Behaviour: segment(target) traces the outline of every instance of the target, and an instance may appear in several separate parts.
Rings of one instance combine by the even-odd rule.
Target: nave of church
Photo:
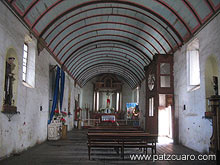
[[[79,0],[0,0],[0,7],[0,153],[0,163],[7,164],[23,163],[32,164],[104,164],[143,164],[147,163],[170,164],[180,163],[201,164],[215,164],[219,158],[220,148],[220,45],[220,0]],[[146,160],[132,160],[135,156],[139,159],[148,156],[152,159]]]

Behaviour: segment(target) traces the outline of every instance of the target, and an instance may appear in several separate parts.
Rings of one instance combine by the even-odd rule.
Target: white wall
[[[122,109],[123,111],[127,111],[126,104],[126,103],[130,103],[133,102],[132,97],[132,88],[126,83],[124,83],[122,87]]]
[[[16,51],[18,58],[19,69],[18,73],[17,104],[17,109],[20,113],[13,116],[9,123],[8,119],[5,114],[0,112],[0,159],[13,153],[19,152],[37,144],[41,143],[47,139],[47,126],[48,118],[49,96],[49,65],[55,65],[56,63],[49,53],[45,50],[42,51],[39,56],[36,54],[35,69],[35,88],[29,88],[23,85],[22,80],[22,59],[24,38],[26,34],[30,34],[23,26],[11,13],[1,2],[0,5],[0,50],[0,104],[1,109],[2,107],[4,91],[3,84],[4,86],[4,73],[5,59],[6,53],[8,48],[12,48]],[[73,111],[74,107],[74,98],[80,91],[79,87],[75,88],[72,88],[71,111],[72,115],[70,117],[66,117],[69,130],[73,128],[73,119],[74,115]],[[68,105],[68,85],[69,81],[65,82],[66,87],[65,89],[63,107],[67,109]],[[74,81],[72,79],[70,82],[73,87]],[[40,106],[44,109],[40,112]]]
[[[206,100],[205,91],[205,68],[206,60],[208,56],[213,55],[217,57],[218,64],[220,64],[220,45],[219,47],[220,39],[220,32],[219,28],[220,24],[220,15],[219,15],[211,21],[205,28],[198,33],[195,37],[199,39],[200,67],[201,75],[200,73],[201,80],[201,84],[200,88],[194,91],[188,92],[187,91],[186,52],[187,46],[189,42],[174,54],[174,77],[175,99],[175,104],[176,116],[177,122],[179,119],[179,139],[180,143],[188,147],[200,152],[208,152],[211,134],[212,134],[211,125],[210,121],[202,118],[206,110],[206,106],[205,104]],[[186,105],[186,110],[182,110],[184,105]]]

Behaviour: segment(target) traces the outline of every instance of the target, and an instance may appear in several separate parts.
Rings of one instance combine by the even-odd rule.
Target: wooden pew
[[[156,143],[158,135],[154,134],[145,133],[141,132],[142,133],[132,132],[125,133],[119,132],[102,132],[104,133],[98,132],[94,132],[96,133],[88,133],[88,153],[89,159],[90,161],[91,149],[91,148],[95,147],[114,148],[120,148],[121,150],[121,156],[124,160],[124,149],[127,148],[145,148],[146,150],[146,155],[147,153],[147,148],[151,148],[152,152],[152,154],[156,153]]]
[[[114,132],[119,131],[144,131],[139,127],[130,127],[118,126],[116,127],[93,127],[88,129],[88,132],[105,132],[110,131],[108,132],[116,131]]]

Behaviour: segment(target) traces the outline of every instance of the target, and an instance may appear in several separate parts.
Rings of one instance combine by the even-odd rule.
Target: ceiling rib
[[[141,82],[142,80],[138,75],[129,68],[125,66],[115,63],[109,62],[101,62],[103,63],[98,63],[90,65],[84,68],[83,69],[79,74],[77,72],[77,75],[73,75],[77,77],[76,78],[77,80],[79,76],[80,77],[81,74],[85,74],[87,71],[95,66],[98,66],[99,64],[102,65],[107,65],[105,66],[109,65],[116,66],[124,69],[125,70],[129,71],[134,77],[137,77],[135,78],[139,81],[136,82]]]
[[[123,67],[128,69],[129,70],[134,73],[134,71],[136,75],[140,81],[143,80],[144,76],[144,74],[143,74],[144,72],[141,72],[139,68],[136,68],[131,65],[130,65],[127,63],[123,62],[119,60],[113,59],[112,58],[110,62],[110,59],[101,60],[101,61],[96,59],[92,59],[95,60],[90,62],[92,63],[86,65],[80,66],[80,68],[78,68],[78,70],[73,73],[71,72],[73,76],[77,78],[80,73],[84,71],[84,68],[87,68],[94,65],[99,64],[114,64],[119,65]],[[93,64],[94,62],[96,63],[94,64]],[[133,71],[131,70],[132,68],[133,70]]]
[[[107,3],[108,3],[125,4],[131,6],[136,7],[150,13],[158,18],[162,21],[169,27],[171,28],[173,32],[177,35],[180,41],[182,42],[184,41],[183,39],[177,30],[164,18],[157,13],[150,9],[142,5],[133,2],[125,1],[127,0],[120,1],[116,0],[112,0],[110,1],[91,1],[83,3],[82,3],[67,10],[62,13],[51,21],[43,31],[43,33],[48,29],[60,18],[61,18],[67,14],[71,12],[80,8],[94,4]]]
[[[103,29],[96,29],[89,31],[88,31],[77,36],[70,40],[64,47],[66,47],[66,45],[72,42],[76,39],[77,39],[82,36],[86,35],[90,33],[100,31],[98,32],[103,31],[116,31],[128,33],[140,38],[141,39],[143,40],[150,45],[151,45],[151,47],[155,50],[156,50],[157,53],[159,53],[159,50],[150,42],[143,37],[139,36],[136,34],[132,32],[125,30],[113,28],[107,28]],[[145,47],[144,45],[139,42],[132,39],[128,37],[123,37],[131,40],[132,40],[140,44],[151,52],[149,48]],[[116,35],[112,34],[112,36],[120,36],[121,38],[121,35]],[[61,54],[60,53],[63,49],[60,51],[59,51],[57,55]],[[95,35],[95,37],[100,36],[102,35],[97,34],[99,35]],[[78,43],[82,43],[80,42],[84,40],[84,39],[83,40],[76,42]],[[63,56],[65,56],[66,52],[65,52]],[[71,45],[74,46],[78,44],[73,44],[75,45]],[[165,50],[164,50],[165,52],[167,51]],[[154,54],[152,53],[151,53],[152,55]],[[54,48],[53,51],[55,50]],[[90,38],[89,36],[88,38]],[[87,41],[87,38],[86,39]],[[163,50],[163,47],[162,48]]]
[[[87,72],[85,72],[78,77],[79,82],[82,82],[88,80],[88,77],[92,76],[91,75],[91,73],[98,74],[100,74],[100,72],[104,72],[107,73],[112,70],[113,71],[117,71],[115,72],[121,73],[122,77],[125,77],[129,83],[134,85],[132,86],[134,86],[139,83],[139,81],[135,75],[133,75],[130,71],[120,67],[121,66],[115,66],[109,65],[105,64],[107,65],[97,65],[90,68],[85,71]]]
[[[133,54],[135,55],[133,57],[131,54],[130,56],[132,56],[134,59],[136,55],[137,56],[145,63],[146,66],[148,63],[146,63],[144,59],[140,55],[135,53],[130,50],[123,47],[119,47],[120,45],[117,46],[104,46],[100,47],[100,46],[95,48],[96,50],[98,49],[105,48],[109,48],[113,49],[111,51],[115,52],[115,50],[113,50],[114,48],[121,49],[125,51],[127,51]],[[74,61],[82,55],[84,55],[84,53],[88,53],[85,55],[88,55],[90,51],[94,50],[94,48],[89,48],[91,49],[88,49],[83,52],[78,53],[77,55],[77,53],[73,56],[75,57],[71,59],[70,62],[66,63],[66,65],[68,68],[70,64],[74,62],[72,61]],[[130,55],[128,54],[126,53],[121,51],[117,51],[120,52],[122,54],[128,55],[128,56]],[[96,51],[95,53],[98,53],[102,51]],[[91,52],[93,53],[95,52]]]
[[[80,27],[70,32],[63,37],[62,40],[59,41],[53,49],[53,51],[58,47],[60,43],[73,33],[77,32],[77,31],[82,29],[93,25],[106,24],[115,24],[128,26],[139,30],[148,35],[152,37],[162,48],[165,52],[167,52],[163,45],[152,35],[146,31],[137,27],[127,24],[123,23],[111,22],[99,22],[97,23],[87,24],[87,25]],[[78,37],[74,37],[73,39],[68,41],[60,50],[57,54],[58,56],[59,54],[66,46],[67,45],[72,42],[75,38],[76,38]],[[167,43],[171,49],[172,51],[173,49],[173,48],[167,39],[158,31],[157,31],[161,36]],[[61,32],[52,39],[48,45],[49,46],[50,46],[52,42],[56,39]],[[96,31],[98,31],[98,29],[93,29]],[[139,35],[138,37],[140,37]],[[147,42],[149,42],[148,40]]]
[[[81,11],[78,13],[73,15],[66,18],[58,24],[48,33],[44,39],[46,40],[49,35],[59,26],[65,22],[69,19],[73,17],[78,15],[79,14],[83,13],[87,11],[94,10],[102,8],[106,9],[107,8],[116,8],[129,10],[134,11],[151,19],[163,28],[172,38],[176,43],[179,46],[178,42],[176,40],[172,34],[168,31],[166,27],[165,27],[159,22],[153,18],[137,10],[129,9],[130,8],[118,7],[110,7],[106,6],[104,7],[96,7],[94,8]],[[40,33],[40,37],[42,37],[46,31],[42,30],[44,31]],[[163,36],[164,39],[169,43],[161,33],[157,30],[158,33]],[[76,23],[79,21],[75,22],[77,21],[74,22]]]
[[[194,16],[196,18],[200,25],[202,24],[202,20],[201,19],[196,12],[196,11],[193,7],[188,1],[189,0],[183,0],[183,1],[189,9],[190,9]]]
[[[134,47],[134,49],[139,50],[137,51],[142,52],[143,56],[144,54],[146,58],[150,61],[152,60],[141,50],[135,46],[129,43],[123,41],[117,40],[107,39],[103,39],[105,40],[99,40],[93,41],[89,43],[85,44],[82,46],[73,51],[65,60],[62,64],[63,66],[69,59],[70,58],[74,55],[75,51],[76,52],[82,48],[91,44],[96,43],[102,41],[110,41],[122,43],[128,45],[132,47]]]
[[[138,65],[137,63],[133,61],[132,63],[136,64],[134,67],[133,64],[132,65],[130,61],[129,63],[129,59],[126,59],[127,63],[121,62],[125,59],[123,58],[116,57],[112,58],[113,57],[108,54],[108,57],[104,56],[103,58],[103,54],[97,54],[92,57],[88,58],[82,62],[84,62],[85,63],[77,66],[78,67],[72,68],[71,67],[70,71],[74,76],[85,66],[90,64],[88,63],[92,63],[97,62],[97,63],[105,61],[117,62],[121,64],[125,64],[125,66],[128,66],[135,71],[137,71],[137,75],[138,73],[139,77],[143,77],[142,78],[145,76],[144,73],[144,68],[142,67],[137,67]],[[119,60],[121,59],[122,61]],[[105,53],[104,55],[106,55]]]

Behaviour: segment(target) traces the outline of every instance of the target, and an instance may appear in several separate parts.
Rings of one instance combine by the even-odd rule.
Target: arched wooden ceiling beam
[[[209,1],[211,0],[206,0],[207,3],[212,11],[213,12],[215,12],[215,10],[211,2]]]
[[[109,54],[103,53],[105,54],[95,54],[91,57],[92,56],[85,58],[87,59],[82,59],[78,65],[74,67],[73,66],[69,69],[70,71],[73,75],[82,69],[82,68],[90,63],[96,62],[100,62],[106,60],[111,60],[111,62],[115,61],[120,63],[125,64],[130,67],[135,71],[136,69],[137,74],[143,77],[145,76],[144,67],[142,67],[136,62],[129,59],[127,59],[123,57],[116,56],[119,54]],[[125,63],[121,61],[126,61],[126,63]]]
[[[82,73],[78,79],[79,83],[81,84],[86,80],[87,80],[90,75],[91,77],[91,74],[96,75],[100,74],[100,72],[103,73],[103,72],[106,73],[112,73],[113,71],[118,73],[122,73],[121,74],[127,81],[128,82],[131,84],[134,84],[131,86],[136,86],[139,82],[137,78],[128,70],[124,69],[126,68],[122,68],[119,66],[107,65],[106,63],[105,65],[99,64],[101,65],[96,65],[92,67],[87,69],[85,73],[84,71],[83,75]]]
[[[191,37],[192,34],[192,30],[191,32],[190,28],[183,19],[178,13],[178,12],[174,10],[176,9],[171,8],[166,2],[159,0],[153,0],[156,2],[160,4],[161,4],[168,9],[177,17],[187,30],[190,34]]]
[[[73,15],[66,18],[54,27],[44,38],[46,40],[51,33],[58,27],[63,23],[67,21],[69,19],[73,17],[78,15],[79,14],[92,10],[100,9],[101,8],[101,9],[112,8],[123,9],[133,11],[145,16],[146,17],[150,18],[151,19],[155,22],[166,31],[175,42],[178,47],[179,45],[174,36],[168,31],[166,27],[165,27],[159,22],[153,18],[137,10],[129,9],[130,8],[118,7],[114,7],[104,6],[106,7],[96,7],[94,8],[81,11],[76,14]],[[163,34],[153,26],[149,24],[145,25],[147,26],[149,25],[151,26],[151,28],[153,27],[153,30],[156,30],[164,39],[169,44],[172,50],[172,47],[169,42]],[[43,36],[45,32],[43,34],[43,32],[38,36],[42,37],[43,37]],[[79,20],[76,21],[73,22],[76,23],[80,21],[81,20]],[[89,18],[87,17],[86,17],[87,20]],[[85,20],[85,18],[82,19],[83,20]],[[139,30],[142,28],[138,28]],[[135,17],[134,18],[138,21]],[[129,25],[128,23],[127,26]],[[134,27],[136,27],[135,25]]]
[[[77,81],[78,79],[81,75],[82,74],[86,74],[86,72],[93,68],[95,66],[103,65],[103,66],[107,65],[106,66],[108,65],[114,67],[118,67],[128,71],[136,78],[134,79],[138,81],[136,82],[141,82],[143,78],[139,77],[135,72],[126,66],[116,63],[110,62],[102,62],[98,63],[90,65],[87,66],[82,69],[81,72],[77,73],[75,74],[77,75],[73,75],[76,79]]]
[[[128,81],[130,85],[131,83],[133,87],[137,86],[138,84],[138,82],[134,76],[133,78],[133,76],[130,72],[117,67],[118,68],[115,68],[111,66],[95,66],[84,74],[81,75],[78,80],[79,80],[78,84],[83,84],[84,82],[88,80],[88,78],[92,75],[97,75],[101,73],[111,73],[115,72],[120,73],[123,78],[124,76],[124,80],[125,78],[127,83]]]
[[[72,34],[78,31],[78,30],[82,30],[84,28],[95,25],[102,24],[115,24],[127,26],[134,28],[141,31],[155,40],[155,42],[157,42],[164,51],[165,52],[167,52],[163,45],[151,34],[148,32],[142,29],[132,25],[124,23],[114,22],[99,22],[95,23],[87,24],[74,30],[73,30],[64,36],[56,45],[53,49],[53,51],[59,46],[61,42],[62,42],[68,37]],[[158,33],[164,40],[168,45],[170,48],[172,52],[173,50],[173,48],[167,39],[158,31],[157,31]],[[48,44],[48,48],[53,42],[65,29],[65,28],[57,34]],[[60,50],[58,54],[70,43],[76,38],[78,37],[73,37],[73,39],[69,40]],[[148,43],[152,45],[152,43],[151,43],[147,40]],[[98,31],[98,29],[94,29],[94,31]],[[138,37],[141,37],[141,35],[138,35]],[[89,33],[87,32],[89,31],[85,32],[85,33]],[[124,29],[119,29],[122,30]],[[131,33],[130,30],[129,32]]]
[[[89,77],[91,77],[91,75],[96,75],[102,73],[111,74],[116,73],[120,73],[120,74],[126,81],[127,82],[130,84],[132,84],[132,86],[136,86],[138,82],[134,80],[136,79],[129,74],[131,73],[125,70],[120,69],[122,68],[112,68],[112,66],[99,66],[97,67],[92,67],[94,68],[90,70],[87,72],[88,73],[83,75],[78,79],[79,81],[79,83],[83,85],[84,84],[88,81]]]
[[[102,63],[107,64],[105,63],[112,64],[117,64],[126,68],[132,72],[134,72],[139,79],[141,80],[145,77],[144,72],[144,71],[142,68],[143,71],[139,70],[141,69],[137,67],[132,65],[133,64],[129,64],[129,62],[123,62],[120,60],[119,59],[121,58],[109,58],[105,57],[103,58],[97,57],[95,58],[90,59],[89,63],[87,64],[82,65],[77,68],[77,70],[73,71],[75,72],[70,71],[73,76],[77,78],[79,74],[83,71],[84,71],[84,68],[88,68],[87,67],[92,65],[95,64],[100,64]]]
[[[61,18],[67,14],[71,12],[80,8],[94,4],[107,3],[125,4],[129,6],[132,6],[143,10],[150,13],[155,16],[162,21],[169,27],[172,29],[172,30],[177,36],[181,42],[183,42],[183,38],[182,37],[179,33],[174,27],[174,26],[170,24],[168,20],[166,20],[163,16],[158,13],[157,13],[146,6],[133,2],[132,2],[125,0],[117,0],[105,1],[95,0],[93,1],[85,2],[68,9],[52,20],[43,31],[43,32],[50,28],[53,24],[54,23],[60,18]],[[36,24],[42,17],[41,15],[35,22],[32,27],[33,29]],[[45,11],[42,15],[45,15],[52,7],[49,8],[49,9]],[[55,6],[54,4],[53,7]]]
[[[67,49],[63,54],[61,58],[61,59],[74,47],[78,45],[76,44],[81,44],[82,42],[92,38],[103,36],[110,36],[121,37],[132,41],[135,42],[140,45],[144,48],[148,50],[151,55],[154,55],[150,49],[140,42],[136,40],[135,40],[132,38],[127,37],[123,35],[111,34],[112,33],[106,34],[99,34],[88,37],[77,42],[74,42],[74,40],[79,38],[80,37],[87,35],[87,34],[99,31],[117,31],[126,33],[131,34],[137,37],[138,37],[149,44],[158,54],[161,53],[153,44],[148,41],[143,37],[141,37],[136,34],[135,33],[120,29],[108,28],[104,29],[97,29],[89,31],[88,31],[77,36],[76,36],[67,43],[63,48],[68,44],[72,43],[76,43],[74,44]],[[58,57],[59,55],[63,49],[61,49],[57,54]],[[53,52],[55,51],[53,48]],[[167,53],[166,50],[165,53]]]
[[[140,55],[139,54],[132,51],[131,50],[131,49],[124,48],[122,44],[118,43],[117,46],[113,46],[107,44],[113,44],[111,43],[110,43],[106,44],[106,43],[104,44],[109,46],[100,46],[100,44],[97,48],[97,45],[92,45],[95,47],[89,47],[89,49],[85,49],[82,51],[77,52],[74,57],[75,58],[72,58],[67,64],[66,62],[67,69],[70,65],[70,64],[82,55],[87,55],[91,53],[97,53],[101,52],[100,50],[98,51],[92,52],[90,51],[101,49],[103,48],[106,49],[105,51],[108,51],[108,49],[111,49],[111,51],[116,52],[116,51],[112,49],[120,49],[117,51],[123,54],[132,56],[134,58],[136,56],[140,58],[140,61],[141,59],[146,66],[149,63],[146,63],[145,59]],[[132,54],[130,54],[123,52],[124,51],[131,53]],[[121,50],[122,50],[122,51],[118,51]],[[105,50],[101,50],[103,51]]]
[[[110,41],[122,43],[126,45],[128,45],[132,47],[140,52],[142,52],[143,56],[144,54],[147,60],[148,59],[150,61],[152,60],[147,56],[149,55],[147,55],[141,50],[137,47],[127,42],[118,40],[106,39],[98,39],[100,40],[96,40],[89,43],[87,43],[81,46],[72,52],[65,60],[62,64],[63,65],[65,65],[68,60],[74,55],[74,53],[83,48],[91,44],[100,42],[105,41],[107,41],[112,42]]]
[[[90,57],[95,57],[97,55],[106,55],[104,56],[112,55],[116,57],[121,57],[125,59],[123,60],[128,60],[133,61],[135,62],[136,61],[138,62],[137,64],[140,68],[144,68],[146,66],[142,64],[140,60],[135,57],[132,56],[126,53],[120,51],[112,50],[99,50],[101,51],[97,51],[84,55],[86,54],[82,55],[81,55],[76,58],[79,60],[74,60],[73,65],[71,65],[71,68],[70,65],[67,65],[67,68],[70,68],[69,70],[73,70],[78,66],[85,62],[84,60],[86,60]],[[135,61],[134,60],[132,59],[135,59]]]
[[[33,0],[28,6],[23,13],[21,12],[19,8],[15,5],[16,1],[13,0],[10,2],[13,6],[14,7],[18,10],[22,17],[24,18],[29,11],[40,1],[38,0]]]
[[[65,64],[67,59],[68,59],[73,55],[75,54],[73,53],[85,45],[93,42],[94,41],[89,42],[89,38],[90,39],[97,39],[101,37],[116,37],[122,39],[129,39],[127,40],[132,41],[137,44],[141,46],[147,50],[152,56],[154,55],[153,52],[150,51],[149,48],[148,48],[141,43],[129,37],[127,37],[123,35],[118,35],[108,34],[105,34],[101,35],[96,35],[88,37],[79,41],[71,46],[66,52],[71,50],[74,47],[79,44],[82,44],[83,41],[87,41],[88,42],[83,45],[79,47],[72,51],[71,51],[72,53],[64,60],[63,65]],[[65,55],[64,53],[60,59],[61,62],[62,60],[65,56]],[[152,59],[147,55],[146,55],[148,59]],[[94,40],[96,41],[98,40]],[[143,53],[143,50],[142,51]]]
[[[26,15],[32,8],[34,6],[40,1],[38,0],[34,0],[36,1],[32,1],[32,2],[25,11],[23,15],[21,16],[25,17]]]
[[[189,0],[183,0],[183,1],[186,5],[191,11],[195,18],[196,18],[200,25],[202,24],[202,21],[195,9],[193,7],[188,1]]]
[[[64,1],[62,0],[58,0],[58,1],[54,3],[54,4],[47,8],[48,9],[44,11],[34,22],[31,26],[32,29],[34,29],[35,25],[39,22],[41,18],[49,12],[49,11],[62,2]]]

